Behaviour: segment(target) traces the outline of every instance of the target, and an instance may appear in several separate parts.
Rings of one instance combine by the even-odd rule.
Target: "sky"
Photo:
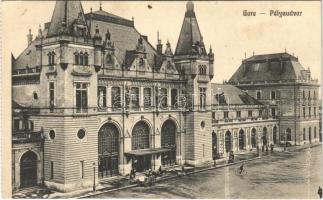
[[[221,82],[230,78],[240,65],[243,58],[252,56],[254,54],[261,54],[285,52],[298,56],[300,62],[306,68],[310,67],[313,78],[321,79],[321,30],[320,1],[303,2],[305,1],[287,2],[275,1],[271,2],[257,1],[245,1],[241,2],[233,1],[228,2],[220,1],[202,1],[194,3],[194,8],[203,39],[207,49],[211,46],[215,55],[215,77],[212,82]],[[128,19],[134,18],[135,26],[140,33],[147,36],[150,43],[155,46],[157,42],[157,30],[164,45],[169,39],[174,53],[186,8],[186,1],[174,2],[166,1],[152,2],[138,1],[128,2],[102,1],[103,10]],[[43,27],[44,23],[50,21],[55,5],[55,1],[5,1],[2,8],[3,14],[4,39],[3,43],[5,52],[4,58],[9,61],[11,51],[16,58],[27,45],[27,36],[29,27],[36,36],[39,24]],[[302,11],[302,17],[279,17],[269,16],[269,10],[292,11]],[[86,14],[92,8],[94,12],[99,9],[100,1],[82,1],[83,8]],[[256,17],[247,17],[242,14],[244,10],[258,12]],[[266,15],[260,15],[263,11]],[[150,10],[147,5],[152,6]]]

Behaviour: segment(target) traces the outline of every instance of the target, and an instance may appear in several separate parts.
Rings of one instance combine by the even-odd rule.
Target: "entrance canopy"
[[[149,155],[158,154],[171,151],[171,149],[165,148],[156,148],[152,149],[145,149],[133,150],[129,152],[126,152],[123,154],[133,156],[138,156]]]

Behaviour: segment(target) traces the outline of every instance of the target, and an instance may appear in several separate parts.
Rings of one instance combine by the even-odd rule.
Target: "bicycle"
[[[235,170],[235,175],[239,176],[243,176],[247,174],[247,171],[244,169],[242,169],[242,171],[239,169],[241,168],[239,168]],[[240,174],[240,171],[242,172]]]

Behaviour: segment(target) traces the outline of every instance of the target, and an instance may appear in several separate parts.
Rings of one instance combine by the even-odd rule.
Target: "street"
[[[322,158],[322,146],[291,152],[276,152],[272,155],[246,163],[245,164],[245,169],[247,172],[244,176],[238,175],[234,172],[240,167],[237,165],[211,170],[173,179],[159,183],[151,187],[139,187],[107,193],[95,196],[92,198],[277,198],[318,199],[317,189],[319,185],[323,187]]]

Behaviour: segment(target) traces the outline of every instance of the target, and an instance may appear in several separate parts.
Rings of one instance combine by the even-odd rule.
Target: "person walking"
[[[322,199],[322,189],[319,185],[318,194],[320,199]]]

